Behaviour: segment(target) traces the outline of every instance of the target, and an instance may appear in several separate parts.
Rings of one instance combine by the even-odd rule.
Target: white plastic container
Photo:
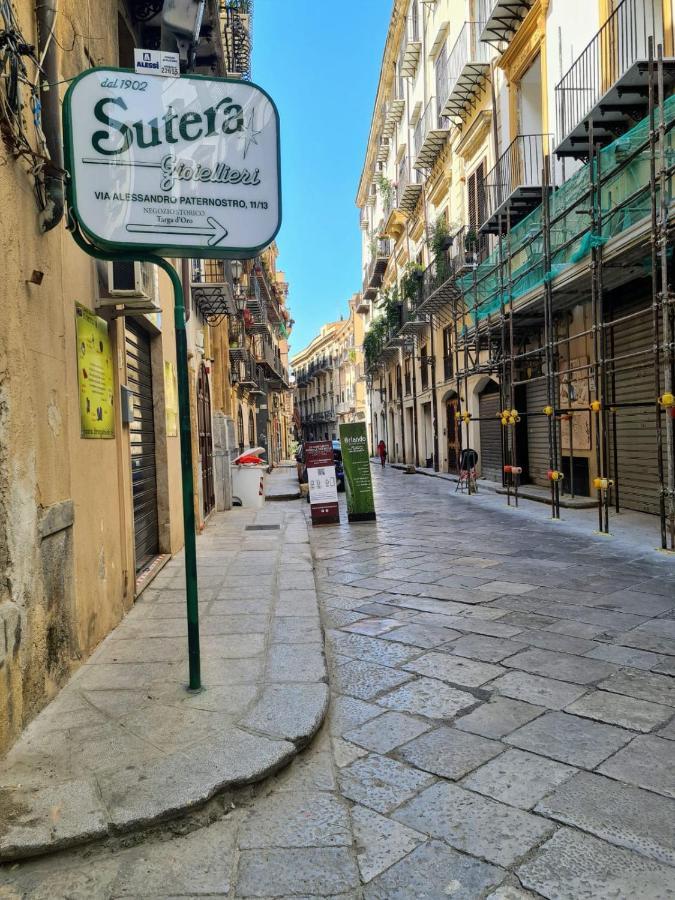
[[[258,456],[265,448],[258,447],[247,450],[242,454],[234,459],[231,467],[232,479],[232,494],[234,503],[239,500],[243,508],[260,508],[264,506],[265,500],[265,484],[267,469],[267,464],[238,463],[241,457],[252,456]]]

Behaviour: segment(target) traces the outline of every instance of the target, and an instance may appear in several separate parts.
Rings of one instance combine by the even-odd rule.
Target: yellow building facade
[[[163,565],[183,545],[182,494],[173,294],[168,278],[149,264],[100,262],[80,251],[68,231],[64,209],[61,101],[70,80],[93,65],[133,68],[133,47],[151,46],[160,26],[161,4],[150,20],[134,2],[106,0],[88,6],[68,0],[49,6],[22,0],[0,10],[0,30],[13,37],[3,45],[3,101],[0,105],[0,196],[6,213],[0,225],[4,264],[0,290],[4,319],[0,334],[0,749],[1,753],[118,622]],[[277,268],[274,244],[233,277],[232,264],[172,260],[182,278],[186,304],[196,524],[200,530],[214,510],[228,507],[229,460],[238,450],[264,442],[272,464],[288,455],[289,412],[287,283]],[[194,72],[248,76],[250,43],[232,40],[249,26],[249,16],[207,0]],[[241,325],[252,368],[247,369],[233,345]],[[34,47],[34,54],[18,51],[19,46]]]
[[[300,422],[300,436],[305,440],[339,439],[339,425],[366,420],[366,404],[363,350],[364,321],[358,311],[362,306],[362,297],[357,293],[349,300],[349,317],[323,326],[320,332],[307,347],[292,357],[291,362],[295,377],[295,402]]]
[[[650,340],[669,339],[666,333],[649,334],[649,309],[662,295],[647,274],[650,248],[658,238],[649,207],[656,190],[647,168],[631,162],[631,147],[648,154],[649,95],[657,98],[659,78],[667,101],[672,92],[673,16],[671,0],[622,0],[585,3],[578,0],[440,0],[434,3],[405,0],[395,3],[387,35],[365,161],[357,197],[362,234],[363,296],[367,300],[365,349],[374,440],[386,440],[392,461],[457,473],[464,448],[477,450],[479,475],[500,485],[515,477],[559,501],[561,491],[606,506],[619,506],[618,493],[629,508],[657,513],[661,497],[673,492],[657,475],[660,446],[667,464],[673,454],[672,422],[660,398],[668,384],[671,350],[661,362],[658,397],[653,383]],[[639,480],[629,462],[631,443],[639,438],[649,474]],[[644,428],[629,410],[652,405],[657,413],[654,427]],[[665,56],[663,67],[648,75],[649,47]],[[610,259],[619,254],[624,272],[619,279],[609,274]],[[586,190],[601,204],[595,211],[577,201]],[[640,362],[626,366],[617,345]],[[588,161],[599,157],[604,169],[591,168]],[[654,163],[669,177],[663,156]],[[642,324],[630,329],[626,315]]]

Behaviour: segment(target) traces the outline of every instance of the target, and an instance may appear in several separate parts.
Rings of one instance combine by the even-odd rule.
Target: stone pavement
[[[214,515],[198,540],[202,677],[206,689],[197,695],[187,692],[186,609],[182,553],[164,567],[117,629],[98,648],[55,699],[29,726],[0,765],[0,860],[18,858],[136,828],[203,803],[220,790],[261,779],[285,765],[320,727],[328,702],[326,670],[306,523],[299,505],[281,507],[275,503],[258,511],[240,509]]]
[[[267,501],[273,501],[292,500],[300,497],[300,486],[297,477],[297,467],[295,461],[284,461],[279,464],[267,478],[265,493]]]
[[[310,747],[283,772],[248,793],[236,792],[210,822],[188,817],[179,828],[154,831],[134,847],[109,841],[84,853],[79,849],[0,871],[0,897],[54,898],[179,897],[333,897],[399,900],[414,898],[599,900],[675,898],[675,564],[672,559],[551,522],[525,509],[508,510],[498,496],[457,496],[440,480],[374,469],[378,523],[314,530],[311,536],[330,658],[332,698],[328,720]]]

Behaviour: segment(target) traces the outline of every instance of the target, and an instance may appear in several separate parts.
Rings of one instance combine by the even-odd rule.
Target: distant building
[[[295,400],[300,422],[301,437],[305,440],[338,439],[340,423],[366,421],[366,407],[363,359],[363,322],[357,311],[361,302],[360,294],[356,294],[349,300],[349,316],[345,319],[324,325],[318,334],[306,348],[293,356],[291,363],[296,381],[296,395]]]

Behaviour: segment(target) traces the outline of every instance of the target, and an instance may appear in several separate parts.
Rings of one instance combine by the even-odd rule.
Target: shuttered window
[[[154,413],[150,340],[146,333],[131,320],[127,320],[125,330],[127,373],[127,384],[133,394],[134,418],[129,427],[133,500],[134,533],[136,573],[140,572],[159,553]]]
[[[481,162],[474,172],[469,176],[468,183],[468,210],[469,228],[477,233],[485,218],[485,163]]]

